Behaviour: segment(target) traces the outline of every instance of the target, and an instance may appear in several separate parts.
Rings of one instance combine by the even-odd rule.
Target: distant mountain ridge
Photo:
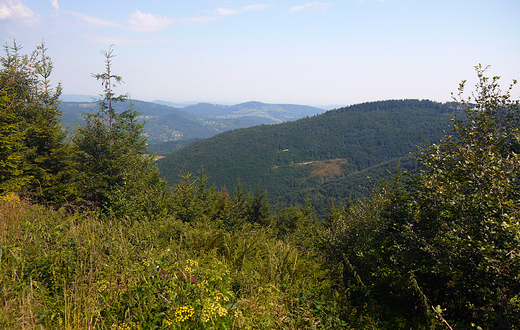
[[[186,139],[200,139],[207,138],[222,132],[230,130],[264,124],[272,124],[302,118],[313,113],[323,112],[322,109],[307,106],[266,104],[259,102],[249,102],[232,106],[201,103],[178,108],[162,104],[137,100],[129,100],[123,103],[115,103],[116,111],[122,111],[127,109],[131,106],[141,113],[141,118],[146,121],[145,130],[149,138],[149,143],[158,143]],[[82,112],[96,111],[98,104],[91,99],[87,101],[71,102],[63,101],[60,106],[63,113],[62,122],[64,126],[69,127],[73,130],[78,124],[83,124]],[[76,99],[82,99],[79,95]]]
[[[97,96],[90,95],[72,94],[62,94],[60,97],[60,99],[64,102],[91,102],[97,98]]]
[[[285,104],[270,104],[254,101],[252,101],[230,106],[206,103],[202,103],[186,106],[183,110],[200,115],[211,116],[236,116],[234,117],[250,116],[266,118],[270,119],[274,122],[281,122],[298,119],[306,116],[319,114],[324,112],[323,109],[305,105]]]

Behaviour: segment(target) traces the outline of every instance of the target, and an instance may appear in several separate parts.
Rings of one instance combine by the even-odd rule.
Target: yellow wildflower
[[[186,321],[191,318],[194,314],[194,310],[192,306],[188,305],[186,306],[182,306],[176,309],[175,314],[175,321],[178,322],[182,322]]]
[[[114,325],[113,328],[119,330],[126,330],[137,329],[137,324],[134,322],[124,322],[126,323],[117,324],[119,325]]]
[[[11,192],[4,195],[0,196],[0,200],[1,200],[8,203],[11,202],[16,203],[20,203],[20,198],[14,193]]]

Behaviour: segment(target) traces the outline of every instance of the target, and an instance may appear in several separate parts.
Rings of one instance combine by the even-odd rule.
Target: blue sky
[[[492,65],[488,75],[500,75],[505,86],[514,78],[520,79],[520,0],[335,0],[312,2],[304,0],[271,1],[227,0],[182,1],[162,0],[135,1],[23,0],[0,0],[0,36],[4,44],[12,44],[14,39],[28,53],[44,40],[54,64],[53,82],[62,81],[65,94],[98,95],[102,87],[90,74],[103,72],[104,61],[100,51],[114,44],[113,72],[122,76],[125,82],[115,92],[129,93],[133,99],[149,101],[158,99],[175,102],[199,101],[203,102],[234,103],[253,101],[318,105],[344,105],[376,100],[414,98],[448,101],[462,79],[467,79],[471,90],[476,78],[474,65]]]

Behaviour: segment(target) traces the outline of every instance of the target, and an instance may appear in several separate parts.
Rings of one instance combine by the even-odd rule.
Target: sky
[[[5,45],[19,44],[23,47],[22,52],[29,53],[43,41],[55,66],[50,80],[62,83],[64,94],[99,95],[103,87],[91,75],[104,72],[104,59],[101,52],[113,47],[112,72],[123,77],[124,83],[114,91],[119,94],[128,93],[132,99],[148,101],[161,100],[176,102],[203,102],[234,104],[251,101],[300,104],[319,106],[345,105],[388,99],[428,99],[442,102],[449,101],[462,80],[467,80],[468,91],[474,90],[476,76],[474,65],[491,65],[487,72],[489,76],[499,75],[503,86],[520,77],[520,0],[333,0],[313,2],[306,0],[271,1],[267,0],[140,0],[88,0],[0,0],[0,37]]]

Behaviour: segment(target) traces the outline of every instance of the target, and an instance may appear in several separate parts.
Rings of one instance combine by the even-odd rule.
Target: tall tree
[[[425,166],[425,170],[416,179],[416,190],[413,195],[415,208],[417,212],[415,230],[418,236],[423,238],[424,249],[430,257],[430,262],[424,270],[430,279],[435,273],[438,282],[426,288],[430,299],[436,303],[451,305],[447,312],[450,317],[465,319],[485,328],[508,329],[520,326],[520,250],[519,212],[520,203],[520,104],[518,99],[512,99],[511,92],[516,80],[503,92],[500,87],[498,75],[492,78],[485,77],[486,68],[479,65],[475,68],[479,79],[474,94],[464,100],[465,82],[461,83],[457,99],[466,116],[465,120],[453,119],[452,135],[445,134],[443,141],[419,151],[418,158]]]
[[[73,138],[74,143],[77,149],[77,160],[80,165],[77,186],[84,201],[92,205],[120,215],[131,215],[144,207],[153,214],[162,212],[160,200],[165,195],[164,182],[160,178],[157,169],[151,165],[153,161],[152,157],[143,155],[146,149],[146,139],[144,135],[144,124],[138,120],[139,113],[131,107],[123,112],[116,112],[114,106],[115,102],[125,102],[128,98],[127,94],[116,96],[113,89],[123,82],[120,76],[113,74],[112,69],[113,50],[111,46],[108,50],[101,52],[105,59],[105,73],[91,75],[102,83],[103,88],[97,112],[85,114],[86,125],[78,128]],[[154,196],[160,199],[154,201]]]
[[[4,133],[0,150],[2,161],[0,167],[2,178],[1,189],[15,191],[28,195],[38,202],[53,203],[63,202],[73,195],[69,183],[74,174],[74,165],[72,161],[72,150],[69,144],[65,141],[66,133],[62,130],[61,121],[62,113],[59,109],[59,98],[61,94],[61,83],[53,88],[50,82],[53,64],[46,52],[46,45],[42,42],[31,55],[20,55],[21,46],[16,45],[4,47],[5,55],[2,59],[2,71],[0,75],[1,91],[2,100],[0,106],[2,110],[1,129]]]

